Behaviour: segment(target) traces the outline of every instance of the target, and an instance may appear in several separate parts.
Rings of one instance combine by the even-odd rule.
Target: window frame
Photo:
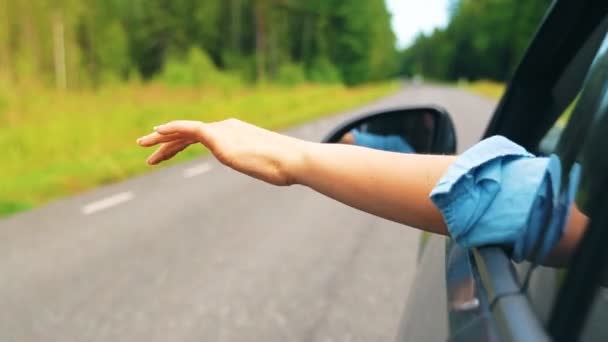
[[[556,340],[569,341],[577,339],[581,334],[593,304],[605,271],[608,252],[606,246],[608,239],[608,212],[608,176],[605,171],[606,164],[596,158],[590,158],[588,154],[600,153],[608,149],[608,142],[604,139],[602,130],[608,123],[608,107],[605,103],[608,98],[608,51],[603,49],[594,63],[588,81],[590,87],[581,94],[580,106],[576,108],[571,121],[564,132],[565,138],[571,139],[578,138],[584,142],[574,147],[568,146],[562,141],[558,146],[558,152],[568,152],[567,158],[573,161],[582,157],[583,171],[583,182],[592,180],[592,183],[583,184],[582,189],[586,195],[578,200],[579,206],[591,219],[583,238],[573,256],[565,280],[558,293],[549,324],[549,329]]]
[[[540,142],[559,116],[576,97],[591,66],[592,61],[603,39],[602,27],[608,23],[608,2],[601,0],[555,0],[547,14],[508,86],[483,137],[502,135],[536,153]],[[566,283],[560,290],[546,331],[537,317],[529,322],[522,322],[517,316],[523,312],[530,313],[533,309],[521,286],[516,293],[498,291],[505,276],[521,285],[512,264],[503,262],[497,267],[490,266],[501,260],[509,260],[507,249],[494,247],[473,248],[477,269],[483,269],[481,280],[487,292],[497,292],[493,302],[494,314],[503,321],[499,325],[500,335],[515,340],[526,340],[526,336],[538,336],[539,328],[558,341],[570,341],[572,336],[579,336],[584,323],[584,316],[573,322],[572,318],[587,311],[590,303],[578,303],[570,299],[576,295],[565,290]],[[570,280],[570,287],[577,287],[577,278]],[[587,260],[589,251],[579,258]],[[595,235],[602,233],[600,229],[594,228]],[[565,307],[576,310],[563,313]],[[604,210],[606,220],[608,225],[608,210]],[[604,209],[608,209],[608,194],[606,200]],[[602,238],[608,239],[608,229]],[[564,322],[564,314],[571,319]],[[592,239],[588,233],[584,240]],[[593,223],[597,226],[604,221]],[[581,282],[588,285],[592,282]]]

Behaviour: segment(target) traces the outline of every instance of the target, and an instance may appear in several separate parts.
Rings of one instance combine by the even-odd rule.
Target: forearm
[[[582,239],[589,221],[588,217],[579,210],[575,203],[573,204],[571,213],[565,228],[564,229],[564,233],[559,242],[551,252],[546,263],[549,266],[567,266],[575,250]]]
[[[451,163],[456,159],[452,156],[438,156],[394,153],[346,145],[307,143],[301,165],[294,170],[293,179],[296,183],[304,185],[350,206],[387,219],[436,233],[447,235],[446,227],[441,214],[429,198],[429,194]]]

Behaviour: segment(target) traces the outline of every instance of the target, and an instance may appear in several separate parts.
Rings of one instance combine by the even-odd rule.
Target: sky
[[[386,0],[389,11],[393,14],[392,25],[398,39],[398,47],[402,48],[411,44],[419,31],[430,32],[436,27],[444,27],[448,21],[448,15],[447,11],[448,5],[448,0]]]

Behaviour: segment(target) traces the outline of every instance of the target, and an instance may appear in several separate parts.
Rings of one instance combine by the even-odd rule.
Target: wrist
[[[313,161],[315,147],[320,144],[306,141],[298,140],[293,151],[295,152],[291,155],[291,159],[286,168],[288,184],[291,185],[297,184],[302,185],[306,185],[308,177],[310,176],[310,168]]]

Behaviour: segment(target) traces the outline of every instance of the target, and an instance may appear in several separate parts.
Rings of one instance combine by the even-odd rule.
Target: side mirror
[[[445,109],[438,107],[412,107],[364,115],[350,120],[335,128],[322,142],[327,143],[341,143],[354,144],[384,150],[396,152],[427,154],[455,154],[457,146],[456,134],[452,120]]]

